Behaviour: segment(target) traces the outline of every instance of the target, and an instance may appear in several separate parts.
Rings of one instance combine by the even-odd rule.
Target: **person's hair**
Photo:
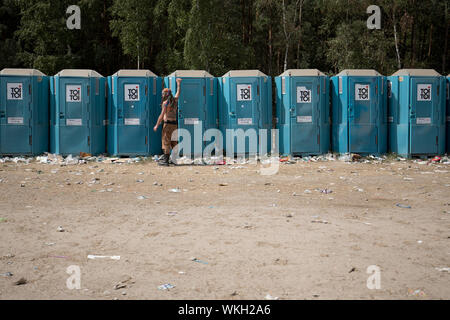
[[[172,105],[174,100],[174,98],[171,91],[169,91],[169,93],[168,91],[166,95],[165,93],[162,97],[161,103],[161,107],[162,107],[164,102],[167,101],[168,101],[168,105]]]

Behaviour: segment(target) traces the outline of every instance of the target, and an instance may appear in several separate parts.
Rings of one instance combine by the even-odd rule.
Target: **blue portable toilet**
[[[417,156],[432,156],[445,153],[445,149],[446,145],[445,140],[446,102],[446,79],[434,70],[424,69],[404,69],[399,71],[388,77],[389,85],[389,109],[388,113],[389,131],[389,139],[390,151],[406,157]]]
[[[152,128],[156,123],[161,110],[160,105],[162,85],[162,79],[149,70],[120,70],[113,75],[108,77],[108,90],[107,115],[108,119],[107,132],[107,149],[109,154],[117,156],[141,156],[161,154],[161,128],[155,133]]]
[[[231,70],[219,79],[219,127],[224,138],[224,149],[228,156],[263,153],[271,153],[272,107],[272,85],[271,78],[258,70]],[[254,145],[250,145],[251,140],[257,141]]]
[[[32,69],[3,69],[0,74],[0,155],[38,155],[48,150],[49,126],[49,81],[48,77],[38,70]]]
[[[450,73],[447,77],[447,101],[446,120],[446,126],[447,130],[446,139],[446,146],[447,144],[446,150],[447,154],[450,154]]]
[[[277,114],[276,118],[279,131],[279,138],[280,142],[279,149],[281,155],[317,155],[327,153],[330,149],[330,120],[329,87],[329,78],[323,73],[316,69],[296,69],[287,71],[275,78],[277,97]]]
[[[91,70],[84,70],[66,69],[53,76],[50,82],[50,92],[51,96],[50,113],[51,118],[50,133],[50,152],[63,155],[77,155],[81,152],[96,155],[100,154],[105,152],[106,144],[106,85],[105,78],[95,71]]]
[[[170,88],[174,96],[178,90],[177,86],[176,79],[181,77],[181,92],[178,104],[178,129],[185,129],[191,134],[191,150],[182,150],[183,155],[197,157],[202,156],[205,148],[209,143],[203,139],[204,133],[210,129],[217,129],[217,79],[207,72],[203,70],[178,70],[164,78],[165,87]],[[181,131],[178,132],[180,138]]]
[[[386,92],[387,85],[386,78],[374,70],[345,70],[331,78],[332,116],[332,150],[338,153],[353,153],[365,155],[371,154],[378,155],[383,154],[387,152],[387,97]]]

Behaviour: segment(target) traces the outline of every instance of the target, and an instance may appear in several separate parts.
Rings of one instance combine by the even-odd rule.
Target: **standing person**
[[[162,92],[162,110],[157,122],[154,128],[155,133],[162,121],[164,122],[162,134],[162,148],[164,153],[162,157],[159,161],[159,165],[168,166],[171,150],[177,145],[177,141],[171,141],[172,133],[177,130],[178,124],[178,100],[180,95],[181,83],[182,79],[176,79],[177,85],[177,92],[174,98],[172,94],[171,89],[165,88]]]

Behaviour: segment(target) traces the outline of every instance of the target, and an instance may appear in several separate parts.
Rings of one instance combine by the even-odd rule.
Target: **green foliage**
[[[0,0],[0,67],[22,67],[37,68],[50,75],[66,68],[92,68],[107,76],[122,68],[142,68],[149,69],[164,76],[177,69],[204,69],[217,76],[221,75],[232,69],[258,69],[272,76],[279,75],[285,68],[317,68],[330,74],[346,68],[371,68],[388,75],[400,67],[415,68],[433,68],[445,75],[449,72],[449,34],[450,18],[448,1],[428,0],[197,0]],[[382,30],[368,30],[365,23],[369,16],[365,10],[372,4],[380,5],[382,12]],[[73,3],[81,7],[81,30],[68,30],[66,26],[66,8]]]

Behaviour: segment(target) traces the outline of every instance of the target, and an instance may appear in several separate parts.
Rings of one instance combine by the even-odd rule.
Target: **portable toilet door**
[[[280,131],[280,154],[285,155],[317,155],[329,152],[330,139],[329,84],[328,77],[317,69],[298,69],[296,70],[288,70],[275,79],[277,90],[277,127]]]
[[[105,126],[106,122],[105,87],[105,79],[95,71],[91,70],[80,70],[69,69],[63,70],[53,77],[51,84],[51,94],[52,98],[51,109],[52,120],[51,127],[51,152],[63,155],[77,155],[82,152],[94,155],[97,155],[105,152],[106,139],[106,133]]]
[[[434,70],[426,69],[404,69],[398,71],[389,77],[390,87],[390,105],[389,109],[390,133],[390,140],[391,150],[403,156],[409,157],[414,156],[428,156],[445,153],[445,103],[446,89],[445,78]]]
[[[161,145],[160,137],[154,137],[152,124],[154,125],[158,105],[157,96],[161,86],[160,79],[154,73],[149,70],[121,70],[108,78],[108,113],[109,117],[108,126],[108,151],[111,155],[128,156],[145,156],[150,154],[150,146],[157,144]]]
[[[261,152],[266,153],[271,152],[272,106],[272,87],[271,78],[258,70],[232,70],[222,76],[220,83],[221,91],[219,105],[219,126],[224,137],[224,147],[228,156],[241,155],[253,155]],[[255,145],[250,145],[251,138],[256,139]],[[266,134],[260,135],[260,129],[265,130]],[[241,137],[238,136],[239,132],[244,133]]]
[[[32,69],[3,69],[0,73],[1,84],[0,99],[0,155],[33,155],[40,154],[48,150],[48,125],[49,121],[48,92],[48,77],[39,71]]]
[[[204,141],[203,136],[208,129],[217,128],[217,81],[212,75],[205,71],[201,70],[177,70],[165,78],[165,86],[171,90],[174,97],[178,89],[176,81],[177,77],[182,79],[180,96],[178,102],[178,117],[179,141],[183,140],[183,129],[190,134],[190,150],[182,150],[182,155],[190,157],[202,157],[208,141]]]
[[[387,123],[386,78],[374,70],[344,70],[336,76],[332,77],[332,119],[333,117],[332,134],[333,150],[340,153],[375,154],[384,154],[387,150]]]
[[[450,154],[450,74],[449,74],[446,79],[446,95],[447,99],[446,108],[446,150],[447,154]]]

